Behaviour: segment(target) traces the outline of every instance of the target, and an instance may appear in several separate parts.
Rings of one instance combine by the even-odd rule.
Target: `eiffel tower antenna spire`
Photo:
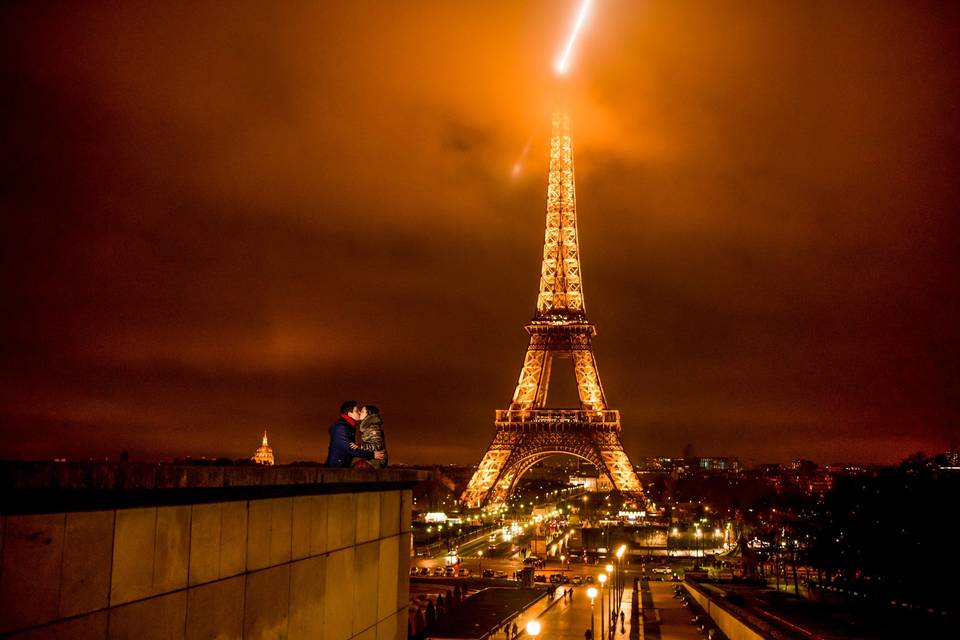
[[[471,507],[498,505],[505,501],[522,475],[533,465],[553,455],[568,454],[584,459],[608,476],[616,490],[645,504],[640,482],[622,446],[619,411],[608,409],[591,345],[596,328],[587,320],[584,306],[579,255],[572,143],[569,118],[565,112],[557,112],[553,120],[544,245],[536,313],[526,327],[530,341],[510,408],[496,412],[496,434],[460,500]],[[554,409],[546,407],[552,364],[555,358],[573,359],[580,407],[572,409]]]
[[[547,197],[546,222],[543,259],[535,320],[544,321],[559,317],[585,319],[578,240],[573,155],[569,116],[564,112],[556,112],[553,117]]]

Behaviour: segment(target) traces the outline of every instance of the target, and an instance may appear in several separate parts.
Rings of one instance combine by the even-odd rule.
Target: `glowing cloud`
[[[555,66],[556,73],[560,75],[565,74],[569,67],[570,57],[574,43],[588,13],[592,0],[583,0],[572,31],[562,55]]]

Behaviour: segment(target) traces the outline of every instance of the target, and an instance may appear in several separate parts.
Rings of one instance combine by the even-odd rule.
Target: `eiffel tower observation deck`
[[[530,467],[553,455],[568,454],[587,460],[608,476],[617,490],[640,503],[645,503],[640,482],[620,442],[620,412],[608,408],[591,343],[597,331],[587,318],[584,301],[579,251],[573,154],[569,115],[559,111],[553,118],[543,255],[535,316],[526,326],[530,341],[518,382],[509,409],[495,411],[496,434],[460,500],[469,506],[494,508],[508,497],[521,477]],[[580,406],[575,408],[551,408],[547,406],[552,363],[557,358],[573,359]]]

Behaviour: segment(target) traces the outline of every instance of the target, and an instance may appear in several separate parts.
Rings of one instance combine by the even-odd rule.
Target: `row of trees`
[[[894,467],[881,468],[870,474],[837,477],[831,490],[821,498],[786,493],[744,532],[763,541],[761,559],[780,567],[798,590],[802,572],[809,571],[812,585],[857,593],[859,597],[882,602],[897,601],[941,611],[955,610],[952,584],[957,578],[957,527],[953,520],[960,488],[960,473],[946,468],[943,460],[916,454]]]

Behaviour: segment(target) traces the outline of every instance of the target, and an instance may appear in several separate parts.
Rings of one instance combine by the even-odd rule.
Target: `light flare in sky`
[[[569,68],[570,56],[578,34],[584,22],[592,2],[592,0],[582,0],[580,8],[578,12],[574,26],[562,55],[556,64],[555,69],[558,75],[564,75]]]
[[[517,179],[521,174],[533,140],[533,135],[531,135],[518,158],[512,167],[511,174],[513,179]]]
[[[593,0],[582,0],[576,16],[575,21],[563,51],[554,68],[558,75],[564,75],[569,69],[573,48],[579,33],[583,26]],[[515,181],[522,175],[524,167],[534,136],[531,135],[519,156],[512,166],[511,171],[511,176]]]

